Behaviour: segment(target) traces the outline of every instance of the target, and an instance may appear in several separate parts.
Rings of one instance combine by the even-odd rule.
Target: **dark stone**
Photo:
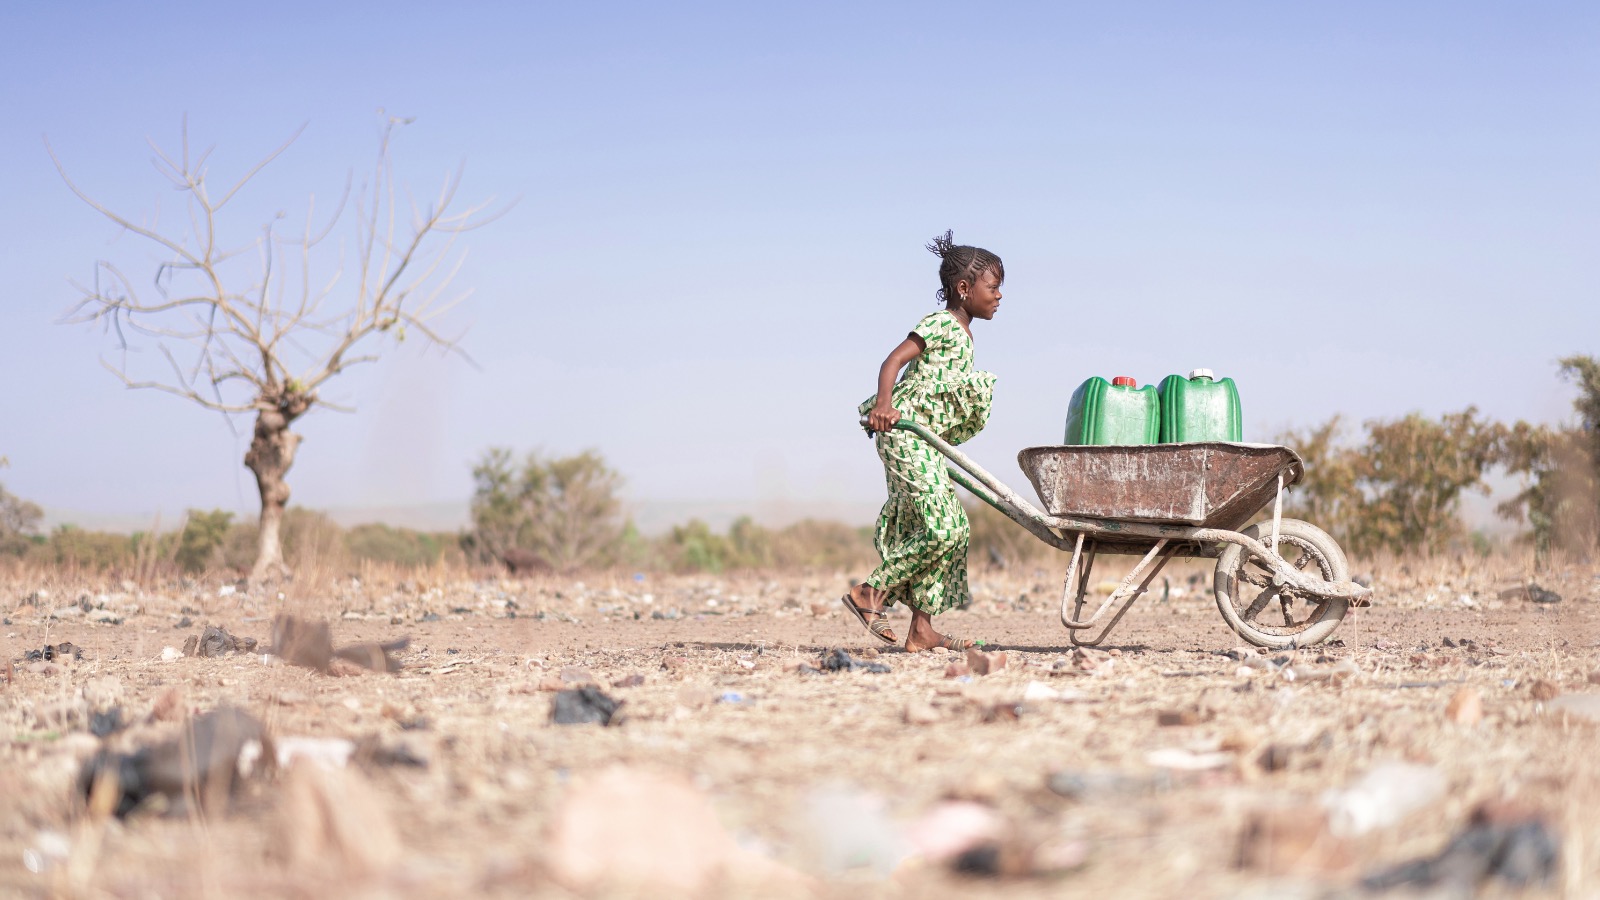
[[[583,686],[575,689],[556,692],[552,705],[551,720],[556,724],[592,724],[609,725],[621,704],[593,686]]]
[[[887,673],[892,670],[885,664],[872,662],[866,662],[854,659],[843,648],[836,648],[823,654],[820,665],[821,670],[830,672],[845,671],[863,671],[873,673]]]
[[[1535,584],[1530,583],[1527,588],[1528,597],[1533,603],[1548,604],[1560,603],[1563,599],[1558,593],[1542,588]]]

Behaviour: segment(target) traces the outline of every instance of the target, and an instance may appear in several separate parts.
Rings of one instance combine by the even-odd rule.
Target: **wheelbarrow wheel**
[[[1271,569],[1253,554],[1236,544],[1228,544],[1217,560],[1214,589],[1218,608],[1229,627],[1250,644],[1271,649],[1310,646],[1324,641],[1336,630],[1347,611],[1348,600],[1322,597],[1273,584]],[[1349,567],[1345,554],[1330,535],[1308,522],[1294,519],[1281,519],[1278,552],[1289,565],[1312,578],[1332,582],[1349,581]],[[1243,534],[1264,544],[1271,541],[1271,521],[1265,521],[1243,529]]]

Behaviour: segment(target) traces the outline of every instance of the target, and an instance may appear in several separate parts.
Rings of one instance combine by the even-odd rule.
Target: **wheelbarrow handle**
[[[1045,515],[965,454],[913,419],[903,415],[892,428],[913,434],[928,444],[951,463],[948,470],[953,481],[1046,543],[1061,549],[1068,547],[1062,536],[1052,532],[1047,524]],[[869,427],[867,417],[861,417],[862,427]]]

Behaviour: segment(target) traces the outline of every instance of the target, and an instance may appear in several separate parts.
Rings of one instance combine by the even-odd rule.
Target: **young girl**
[[[910,433],[892,428],[905,415],[952,444],[960,444],[980,432],[989,414],[995,375],[973,369],[971,324],[975,319],[991,320],[999,306],[1004,270],[1000,257],[984,249],[955,245],[949,230],[927,247],[942,259],[939,272],[942,287],[935,295],[946,308],[925,317],[880,366],[877,393],[859,406],[885,467],[889,495],[878,520],[875,543],[883,561],[865,582],[853,588],[841,601],[871,633],[887,644],[897,642],[886,612],[896,602],[906,603],[914,613],[904,647],[913,652],[939,647],[963,651],[977,642],[942,635],[933,629],[932,617],[968,601],[966,562],[970,527],[940,453]],[[904,377],[896,384],[896,375],[909,364]]]

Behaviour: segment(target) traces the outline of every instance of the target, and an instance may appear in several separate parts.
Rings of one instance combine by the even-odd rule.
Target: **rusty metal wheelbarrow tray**
[[[1190,443],[1125,446],[1046,446],[1023,449],[1017,459],[1050,516],[1080,516],[1136,522],[1163,523],[1238,530],[1275,497],[1280,473],[1287,488],[1303,476],[1303,463],[1295,452],[1282,446],[1225,442]]]

